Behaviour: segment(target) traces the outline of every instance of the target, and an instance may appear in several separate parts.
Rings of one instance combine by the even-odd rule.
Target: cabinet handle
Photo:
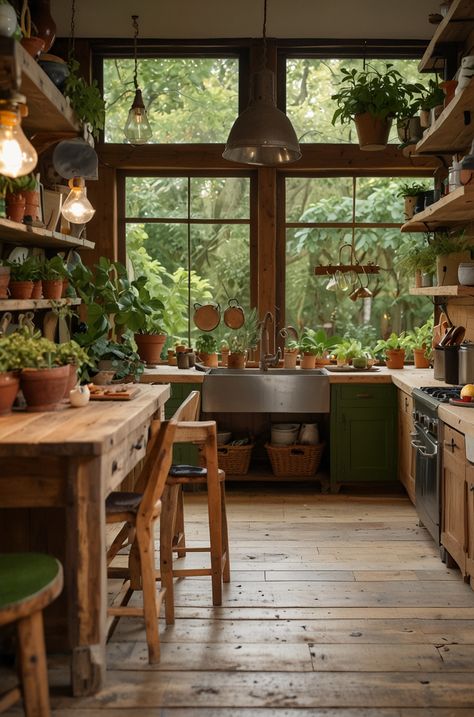
[[[131,451],[135,450],[139,450],[143,447],[144,443],[144,435],[142,434],[139,438],[136,443],[132,444],[131,449]]]
[[[373,396],[372,394],[364,393],[358,393],[360,394],[356,394],[356,398],[373,398]]]
[[[115,460],[114,459],[112,463],[111,470],[112,474],[115,473],[118,469],[118,462]]]
[[[444,445],[450,448],[451,448],[452,452],[454,452],[454,449],[459,447],[455,442],[453,438],[452,438],[450,442],[446,441],[444,441]]]

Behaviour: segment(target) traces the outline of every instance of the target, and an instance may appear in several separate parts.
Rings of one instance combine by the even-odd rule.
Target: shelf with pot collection
[[[418,66],[419,72],[425,72],[443,69],[447,45],[461,45],[467,40],[474,29],[474,17],[472,0],[453,0],[447,10],[445,15],[438,26]]]

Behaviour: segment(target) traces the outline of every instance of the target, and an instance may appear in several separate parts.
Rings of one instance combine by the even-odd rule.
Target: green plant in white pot
[[[463,232],[457,235],[451,235],[447,232],[437,232],[430,244],[431,249],[436,258],[436,264],[437,280],[438,286],[452,286],[458,284],[458,268],[460,263],[471,261],[471,239],[465,236]]]

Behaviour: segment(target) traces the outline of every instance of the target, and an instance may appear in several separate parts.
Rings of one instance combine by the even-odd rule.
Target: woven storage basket
[[[217,450],[218,460],[218,465],[220,469],[224,470],[226,474],[241,475],[247,474],[249,467],[253,445],[248,445],[237,446],[230,445],[218,446]]]
[[[311,476],[315,474],[319,466],[325,443],[321,443],[317,445],[305,445],[295,444],[287,446],[274,446],[270,444],[265,445],[272,467],[274,475],[279,476]]]

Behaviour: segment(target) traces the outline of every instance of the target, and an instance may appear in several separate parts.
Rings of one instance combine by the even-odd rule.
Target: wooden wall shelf
[[[0,242],[5,242],[25,246],[46,247],[51,247],[61,249],[70,249],[75,247],[93,249],[96,243],[87,240],[78,238],[44,229],[21,224],[4,218],[0,218]]]
[[[409,294],[417,296],[438,296],[461,297],[467,297],[474,296],[474,286],[468,286],[456,285],[454,286],[443,286],[419,287],[414,287],[410,289]]]
[[[447,227],[474,221],[474,187],[473,184],[458,188],[427,208],[422,212],[418,213],[411,219],[402,225],[401,232],[426,232],[433,231],[441,227]]]
[[[435,122],[425,133],[422,139],[416,144],[416,153],[451,154],[462,151],[469,147],[474,136],[474,80],[471,80],[470,84],[454,97]]]
[[[444,64],[442,56],[443,46],[456,43],[460,44],[464,42],[474,29],[474,0],[453,0],[449,9],[446,15],[438,26],[418,66],[420,72],[443,69]]]
[[[59,306],[76,306],[80,305],[82,300],[78,298],[66,298],[57,300],[41,299],[21,300],[9,299],[0,299],[0,311],[34,310],[37,309],[47,309]]]

